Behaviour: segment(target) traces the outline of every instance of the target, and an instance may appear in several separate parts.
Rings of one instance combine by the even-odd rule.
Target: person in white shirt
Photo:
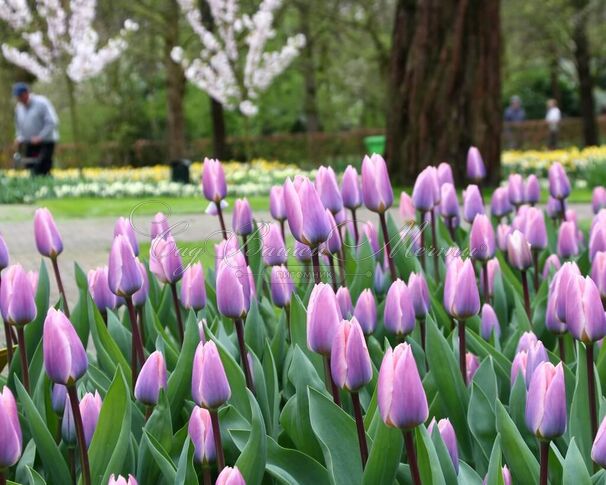
[[[557,148],[559,128],[562,116],[561,117],[561,112],[557,105],[557,101],[554,99],[549,99],[547,103],[547,111],[545,119],[548,125],[549,131],[548,145],[549,149],[553,149]]]

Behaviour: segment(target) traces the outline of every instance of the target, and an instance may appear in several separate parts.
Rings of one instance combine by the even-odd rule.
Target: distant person
[[[562,116],[561,117],[561,112],[557,105],[557,101],[554,99],[549,99],[547,103],[547,110],[545,120],[547,122],[549,130],[548,147],[552,150],[557,148],[559,131],[560,124]]]
[[[20,82],[13,85],[13,94],[17,99],[17,104],[15,110],[16,142],[21,153],[28,158],[38,158],[37,163],[31,166],[32,175],[49,175],[52,167],[55,145],[58,140],[58,118],[55,110],[50,101],[44,96],[31,93],[25,83]]]
[[[516,123],[524,121],[526,118],[526,113],[522,106],[521,100],[519,96],[512,96],[510,99],[510,104],[506,109],[504,114],[505,126],[505,137],[507,145],[511,149],[516,149],[520,147],[521,129],[518,127],[512,126],[512,123]]]

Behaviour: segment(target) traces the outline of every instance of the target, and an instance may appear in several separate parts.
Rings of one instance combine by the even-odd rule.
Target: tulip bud
[[[116,222],[114,228],[114,238],[119,235],[123,236],[127,239],[131,246],[136,257],[139,253],[139,247],[136,235],[133,227],[130,221],[123,217],[119,217]]]
[[[271,186],[270,193],[270,211],[271,215],[275,220],[282,221],[286,219],[286,210],[284,205],[283,188],[281,185]]]
[[[516,207],[521,206],[524,202],[525,197],[524,194],[524,182],[521,174],[514,173],[509,175],[507,189],[510,203]]]
[[[518,230],[514,230],[509,236],[507,240],[507,252],[509,263],[515,268],[522,271],[526,270],[532,266],[532,258],[531,249],[523,233]]]
[[[463,216],[466,221],[471,224],[475,218],[476,215],[485,213],[484,206],[480,191],[477,185],[470,185],[463,191]]]
[[[466,384],[469,385],[472,381],[472,380],[480,365],[478,356],[475,355],[470,352],[466,352]]]
[[[577,255],[579,251],[578,245],[576,225],[571,221],[565,221],[560,226],[558,233],[557,248],[557,252],[560,258],[566,259]]]
[[[483,214],[478,214],[474,220],[470,232],[469,244],[470,246],[470,254],[472,258],[481,261],[485,261],[494,257],[495,251],[495,233],[489,218]]]
[[[45,370],[52,382],[68,385],[72,385],[85,374],[88,364],[86,352],[72,324],[62,312],[52,307],[48,310],[43,329],[43,353]]]
[[[496,340],[500,337],[500,327],[498,319],[496,314],[494,310],[491,305],[486,303],[482,306],[481,317],[481,327],[480,332],[482,337],[486,340],[490,340],[491,336],[494,334]]]
[[[385,161],[381,155],[373,154],[371,157],[365,156],[362,162],[362,193],[365,206],[370,210],[374,212],[383,213],[393,205],[393,193]]]
[[[359,323],[364,333],[367,335],[371,334],[374,330],[376,326],[377,313],[375,297],[370,289],[365,289],[360,294],[356,303],[353,314]]]
[[[138,266],[137,261],[130,244],[124,236],[119,235],[113,240],[108,267],[108,282],[111,290],[116,296],[128,297],[132,295],[141,288],[143,283],[141,273]]]
[[[158,401],[161,389],[165,389],[167,384],[167,370],[163,354],[159,351],[154,351],[147,359],[143,365],[137,379],[134,391],[135,398],[147,406],[155,406]]]
[[[529,207],[526,213],[525,227],[523,231],[529,244],[530,244],[532,250],[541,250],[546,248],[548,242],[546,226],[542,210],[535,207]]]
[[[234,209],[232,217],[232,225],[234,232],[238,235],[242,236],[251,234],[253,231],[253,220],[251,207],[247,199],[243,198],[244,199],[236,199],[234,206]]]
[[[220,263],[217,274],[216,284],[217,306],[220,313],[226,317],[234,319],[239,318],[243,318],[249,312],[251,290],[248,272],[248,269],[240,252],[238,254],[224,260]]]
[[[297,260],[302,263],[309,263],[312,258],[312,251],[310,247],[298,241],[295,241],[294,248],[294,255]]]
[[[54,412],[59,415],[63,415],[64,410],[67,397],[67,389],[64,385],[56,383],[52,385],[51,398],[51,405]]]
[[[134,306],[138,308],[144,306],[148,298],[149,294],[149,280],[147,270],[144,264],[137,258],[135,258],[137,267],[141,276],[142,284],[140,288],[132,295],[132,301]],[[125,303],[121,298],[117,298],[117,306]]]
[[[272,300],[275,305],[280,308],[283,308],[290,304],[293,291],[295,286],[287,267],[283,266],[273,266],[270,280]]]
[[[559,320],[566,323],[566,305],[569,299],[568,296],[568,288],[569,282],[574,276],[581,275],[580,271],[576,263],[566,261],[554,276],[552,284],[554,288],[553,291],[556,298],[556,315]]]
[[[235,257],[239,258],[244,262],[244,258],[240,251],[237,237],[230,237],[226,240],[222,240],[219,244],[214,245],[215,253],[215,272],[217,273],[221,262],[223,262],[223,260]]]
[[[456,257],[447,265],[444,292],[444,304],[447,312],[453,317],[460,320],[464,320],[478,314],[480,307],[480,299],[473,266],[470,259],[464,261],[460,258]]]
[[[217,347],[213,341],[198,344],[194,358],[192,374],[192,395],[194,402],[200,406],[210,410],[216,409],[226,402],[231,396],[231,390]]]
[[[400,195],[399,213],[403,220],[404,224],[413,224],[416,219],[416,213],[413,201],[411,197],[403,190]]]
[[[349,319],[353,314],[354,309],[349,290],[347,287],[339,287],[336,293],[337,303],[338,303],[341,314],[344,319]]]
[[[602,299],[606,299],[606,251],[601,251],[596,253],[592,263],[591,274],[591,278],[595,283],[601,295]]]
[[[351,392],[356,392],[371,381],[372,375],[372,365],[362,329],[354,316],[351,320],[344,320],[339,324],[334,336],[331,352],[331,372],[334,383],[340,388],[344,388]]]
[[[480,278],[479,278],[482,294],[491,297],[494,295],[494,286],[495,278],[500,272],[500,266],[499,261],[495,258],[494,258],[487,261],[486,268],[488,274],[487,283],[489,288],[485,288],[484,285],[485,280],[484,277],[484,268],[483,266],[480,272]]]
[[[437,169],[437,173],[438,179],[440,186],[444,185],[446,183],[451,183],[454,187],[454,179],[452,169],[449,163],[443,162],[438,165]]]
[[[282,237],[280,227],[276,224],[268,224],[264,229],[262,236],[263,248],[263,259],[266,265],[270,266],[281,265],[285,264],[287,261],[287,252],[284,241]]]
[[[87,278],[89,290],[93,300],[98,308],[100,312],[104,312],[115,309],[118,305],[118,300],[115,294],[110,290],[108,280],[108,267],[104,266],[88,272]]]
[[[518,344],[516,348],[516,352],[529,351],[531,347],[539,341],[536,336],[533,332],[529,331],[523,333],[519,339]]]
[[[540,199],[540,193],[541,191],[538,179],[533,173],[527,177],[525,188],[525,202],[529,204],[533,205],[538,203]]]
[[[503,480],[504,485],[512,485],[512,479],[511,474],[507,466],[506,465],[502,467],[502,471],[501,472]],[[485,477],[482,483],[482,485],[487,485],[487,477]]]
[[[338,323],[342,318],[335,294],[330,286],[323,283],[319,283],[314,286],[310,296],[307,311],[307,344],[310,350],[325,355],[329,355],[332,347],[333,338],[337,328]]]
[[[202,176],[202,186],[204,195],[207,200],[218,203],[227,196],[227,188],[223,168],[219,160],[205,158],[204,160]]]
[[[422,273],[415,274],[413,271],[409,276],[408,287],[412,301],[416,319],[421,319],[425,318],[430,308],[430,300],[429,293],[426,281]]]
[[[411,333],[414,329],[416,318],[410,291],[406,285],[402,280],[398,279],[392,283],[388,291],[385,302],[384,317],[384,326],[388,332],[401,336],[405,336]]]
[[[435,182],[433,173],[426,167],[417,177],[413,188],[412,197],[413,203],[417,211],[424,212],[430,211],[436,203]]]
[[[38,251],[41,255],[54,259],[63,251],[63,245],[62,240],[57,228],[51,212],[46,208],[39,208],[35,210],[34,219],[34,228],[35,240]]]
[[[551,254],[545,261],[543,268],[543,272],[542,275],[544,279],[548,279],[552,273],[556,272],[561,268],[561,264],[559,259],[557,255]]]
[[[237,467],[232,468],[227,465],[221,472],[217,478],[215,485],[247,485],[241,473]]]
[[[369,243],[372,251],[375,256],[379,253],[379,243],[377,230],[375,226],[371,221],[368,221],[362,225],[362,235],[365,236]]]
[[[606,418],[604,418],[601,423],[598,430],[594,440],[591,452],[591,457],[594,462],[599,465],[603,468],[606,468]]]
[[[331,228],[325,209],[321,201],[320,197],[312,183],[306,178],[300,181],[297,188],[289,178],[285,181],[284,190],[284,200],[290,231],[297,240],[310,247],[315,247],[320,243],[326,241],[330,234]]]
[[[561,210],[561,206],[560,201],[550,196],[549,196],[546,208],[547,215],[553,220],[557,219],[560,215]]]
[[[30,322],[36,318],[37,310],[35,298],[36,288],[32,285],[32,281],[21,265],[10,265],[4,275],[0,289],[0,310],[4,321],[12,325],[22,326]]]
[[[567,415],[565,386],[562,363],[559,363],[555,368],[550,362],[543,362],[534,372],[528,391],[526,403],[526,424],[529,430],[535,434],[538,438],[550,440],[561,436],[566,431]]]
[[[494,190],[491,201],[491,212],[492,216],[497,218],[501,218],[507,215],[513,211],[509,198],[508,189],[504,187],[499,187]]]
[[[362,203],[362,197],[360,189],[360,183],[357,170],[352,165],[348,165],[343,175],[341,186],[341,193],[343,204],[346,207],[353,210],[357,209]]]
[[[478,148],[474,146],[471,146],[468,151],[467,156],[466,171],[468,179],[478,182],[482,180],[486,177],[486,168],[483,161],[482,157]]]
[[[598,186],[593,189],[592,196],[592,207],[594,214],[597,214],[601,209],[606,208],[606,189],[602,186]]]
[[[326,217],[329,222],[330,230],[327,240],[322,244],[322,252],[326,255],[336,254],[340,251],[342,246],[342,242],[340,232],[333,215],[327,208],[326,211]]]
[[[536,369],[544,362],[548,362],[548,357],[547,352],[542,342],[540,340],[529,346],[527,352],[527,359],[526,363],[525,376],[527,387],[530,385],[533,375]]]
[[[604,312],[599,291],[597,287],[591,278],[577,275],[571,277],[567,285],[566,296],[567,300],[565,305],[566,321],[567,328],[575,338],[587,344],[592,343],[603,338],[606,334],[606,315]]]
[[[427,398],[421,381],[411,347],[406,343],[402,343],[393,350],[389,346],[386,351],[379,371],[378,382],[378,393],[377,402],[383,421],[389,426],[404,429],[411,429],[426,421],[428,414]],[[401,391],[406,388],[406,392]]]
[[[157,236],[165,237],[170,234],[170,227],[168,222],[168,218],[161,212],[159,212],[154,215],[151,222],[150,233],[150,238],[152,242]]]
[[[196,462],[205,464],[210,462],[214,462],[216,458],[216,452],[210,412],[206,409],[197,406],[193,409],[188,426],[188,433],[191,440],[194,445],[194,457]]]
[[[374,291],[378,294],[382,294],[385,290],[387,283],[387,276],[383,267],[380,263],[376,263],[374,275],[373,280],[373,285]]]
[[[2,236],[0,234],[0,272],[7,267],[8,267],[9,263],[9,255],[8,248]]]
[[[560,335],[565,333],[567,329],[566,324],[559,319],[557,315],[558,296],[560,292],[559,286],[560,282],[559,281],[560,279],[557,275],[552,281],[549,288],[545,320],[545,327],[551,332]]]
[[[526,349],[521,351],[517,352],[512,363],[511,372],[511,385],[514,386],[515,382],[518,375],[521,375],[524,380],[526,379],[526,371],[528,356]]]
[[[548,169],[549,190],[552,197],[559,200],[563,200],[570,194],[571,188],[570,182],[563,167],[560,163],[555,163]]]
[[[2,439],[2,446],[0,446],[0,469],[8,468],[16,464],[21,456],[22,446],[22,435],[17,408],[16,402],[12,393],[8,387],[4,386],[0,395],[0,427]]]
[[[589,245],[589,258],[592,262],[596,253],[600,251],[606,251],[606,224],[600,223],[592,225],[590,232]]]
[[[123,477],[119,474],[117,478],[116,477],[113,473],[108,481],[108,485],[138,485],[137,481],[136,481],[135,477],[129,474],[128,476],[128,480]]]
[[[187,267],[183,273],[183,276],[181,288],[181,302],[186,309],[191,309],[198,311],[206,306],[206,293],[205,286],[204,271],[201,263],[196,263]]]
[[[458,451],[455,431],[449,419],[445,418],[438,421],[437,426],[440,435],[445,445],[453,463],[456,472],[458,475],[459,468]],[[428,433],[431,435],[435,426],[436,422],[435,418],[433,418],[428,428]]]
[[[454,185],[448,183],[444,183],[441,187],[441,195],[440,212],[443,217],[447,219],[450,218],[458,218],[460,217],[458,200],[456,191]]]
[[[325,208],[334,214],[340,211],[343,207],[343,201],[341,193],[339,189],[335,173],[331,167],[320,166],[317,172],[315,182],[315,187]]]
[[[96,390],[94,395],[91,393],[86,393],[82,398],[79,405],[83,426],[86,445],[88,447],[93,437],[98,421],[102,405],[102,400],[98,392]]]
[[[180,252],[172,235],[169,235],[165,238],[158,238],[153,241],[150,248],[150,257],[149,262],[150,270],[162,283],[174,284],[182,278],[183,274],[183,267]]]

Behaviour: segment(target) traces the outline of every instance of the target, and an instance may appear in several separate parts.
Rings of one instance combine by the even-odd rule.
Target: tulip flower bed
[[[593,194],[594,219],[587,235],[578,228],[575,213],[565,207],[572,188],[561,164],[549,167],[549,203],[545,213],[536,206],[542,190],[536,177],[513,174],[492,196],[488,215],[478,185],[487,174],[479,151],[471,147],[467,162],[468,184],[459,203],[450,166],[427,167],[418,177],[411,196],[402,192],[397,213],[385,162],[379,155],[364,158],[360,173],[348,166],[339,183],[333,169],[320,166],[314,182],[301,175],[270,188],[269,203],[273,224],[258,224],[246,199],[236,200],[229,230],[223,211],[228,188],[221,162],[205,159],[201,186],[224,240],[215,245],[214,263],[204,269],[198,261],[186,264],[171,232],[170,222],[161,212],[152,218],[149,234],[137,234],[127,218],[116,221],[107,267],[81,269],[76,263],[77,295],[66,295],[57,262],[70,256],[49,210],[36,210],[33,236],[43,260],[39,272],[27,273],[16,261],[9,265],[9,250],[0,237],[0,306],[8,348],[8,369],[0,378],[0,483],[59,484],[343,484],[606,484],[606,425],[603,389],[606,384],[606,352],[600,344],[606,333],[606,190],[598,187]],[[361,205],[377,214],[375,220],[358,220]],[[50,287],[56,285],[62,298],[50,302]]]

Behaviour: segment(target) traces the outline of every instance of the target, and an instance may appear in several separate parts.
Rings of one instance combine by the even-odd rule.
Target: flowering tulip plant
[[[606,472],[606,421],[602,421],[606,367],[602,341],[606,334],[606,215],[604,190],[596,191],[593,220],[586,235],[566,201],[571,189],[564,169],[556,165],[549,171],[551,202],[545,214],[539,205],[540,186],[532,179],[513,175],[484,202],[478,186],[488,174],[478,150],[470,150],[467,166],[469,185],[459,201],[451,168],[446,163],[422,171],[412,193],[395,198],[385,162],[378,154],[366,157],[360,167],[348,167],[340,182],[332,169],[323,167],[314,181],[297,175],[269,191],[272,222],[258,220],[245,198],[237,202],[228,220],[223,202],[230,190],[220,161],[206,160],[201,191],[212,207],[220,232],[213,268],[183,260],[166,215],[158,214],[150,220],[152,243],[147,255],[128,219],[119,219],[108,239],[108,266],[84,270],[76,264],[77,295],[63,287],[56,260],[69,260],[70,249],[49,210],[37,210],[32,235],[43,258],[38,272],[28,272],[10,257],[10,249],[0,236],[0,308],[10,360],[0,378],[0,482],[67,484],[330,484],[533,484],[604,483]],[[59,301],[50,301],[50,286],[59,290]],[[56,274],[49,278],[48,261]]]

